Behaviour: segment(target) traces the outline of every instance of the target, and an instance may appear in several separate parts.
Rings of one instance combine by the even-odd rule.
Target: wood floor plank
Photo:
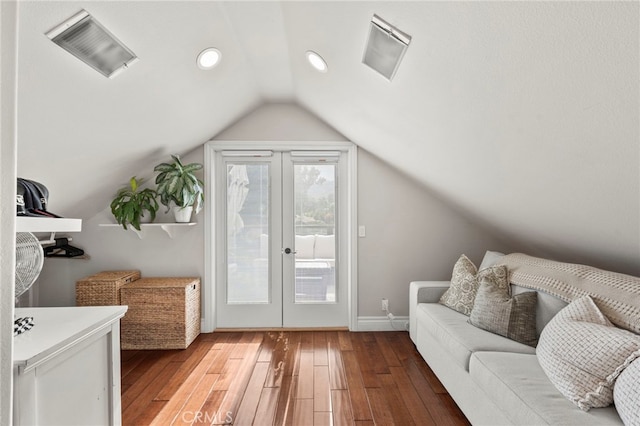
[[[338,333],[338,336],[340,345],[340,349],[343,351],[348,351],[353,350],[353,347],[350,336],[353,333],[350,333],[345,331],[336,332]]]
[[[408,360],[405,367],[408,375],[413,385],[436,424],[446,426],[452,426],[460,424],[457,416],[452,416],[453,407],[447,407],[443,406],[442,402],[420,370],[413,360]],[[459,411],[457,405],[454,411]]]
[[[231,355],[235,348],[237,344],[232,342],[226,342],[219,345],[218,350],[219,354],[211,364],[208,373],[211,374],[222,374],[224,369],[227,362],[231,357]]]
[[[390,367],[391,373],[396,384],[400,395],[416,424],[423,425],[436,425],[436,422],[433,420],[426,407],[420,398],[411,381],[402,367]]]
[[[122,405],[123,409],[122,414],[123,424],[130,424],[136,423],[136,419],[144,412],[158,394],[164,387],[171,378],[178,370],[182,363],[172,361],[167,364],[160,373],[156,375],[146,388],[140,392],[133,391],[127,392],[122,392],[123,399],[125,394],[132,399],[129,403],[125,403],[127,406]],[[155,375],[155,372],[150,373]]]
[[[358,364],[362,378],[363,384],[365,388],[379,387],[379,384],[376,370],[377,362],[373,360],[368,351],[367,344],[364,339],[365,337],[365,333],[354,333],[351,338],[354,349],[358,362]]]
[[[377,333],[375,337],[377,345],[385,360],[387,366],[401,366],[400,360],[398,358],[395,352],[391,343],[387,338],[385,334]]]
[[[293,425],[313,425],[314,418],[313,405],[313,399],[295,399],[293,410]]]
[[[220,391],[212,390],[204,403],[198,412],[194,414],[194,418],[193,425],[210,425],[216,421],[217,421],[218,412],[221,404],[226,394],[226,391]],[[228,423],[232,423],[233,419],[225,414],[224,422]]]
[[[196,386],[191,394],[186,401],[172,425],[179,426],[190,425],[194,420],[195,416],[202,412],[201,408],[203,407],[213,389],[215,382],[219,379],[220,375],[218,374],[205,374],[203,378]]]
[[[376,425],[394,425],[393,417],[384,394],[384,390],[380,388],[367,388],[366,392],[373,416],[373,420]]]
[[[437,394],[446,394],[448,393],[446,389],[439,380],[435,374],[423,360],[410,359],[405,361],[405,365],[410,363],[416,366],[428,382],[432,390]]]
[[[262,389],[262,390],[256,411],[253,424],[257,426],[262,425],[268,425],[275,424],[274,420],[278,403],[279,394],[281,389],[280,388],[266,387]]]
[[[170,424],[172,423],[198,384],[204,377],[211,363],[219,351],[213,350],[209,350],[206,354],[171,397],[155,419],[153,423],[159,426]]]
[[[234,425],[252,425],[260,399],[269,366],[269,362],[258,362],[256,364],[248,384],[245,390],[244,395],[238,409],[238,413],[234,421]]]
[[[127,375],[148,356],[153,353],[150,351],[121,351],[124,353],[130,352],[133,354],[126,357],[126,360],[121,360],[121,377],[123,381]]]
[[[331,412],[315,412],[314,410],[313,425],[314,426],[331,426],[332,424],[332,419]]]
[[[153,381],[160,375],[171,360],[171,354],[165,357],[155,358],[155,363],[149,364],[146,370],[140,374],[137,380],[122,394],[121,401],[121,405],[122,409],[126,409],[138,396],[146,392],[146,390]],[[153,396],[148,399],[152,400]]]
[[[329,370],[331,390],[347,389],[347,385],[342,358],[342,353],[340,349],[339,339],[336,333],[327,334],[327,345]]]
[[[152,424],[155,418],[158,414],[164,407],[168,401],[150,401],[148,405],[144,409],[136,418],[126,422],[124,418],[123,419],[122,425],[147,426]]]
[[[295,361],[293,357],[296,355],[295,346],[298,344],[291,341],[291,333],[285,332],[281,332],[276,341],[272,353],[270,361],[270,366],[265,383],[265,387],[279,387],[286,372],[290,371],[289,375],[293,374],[293,365]]]
[[[348,390],[332,390],[331,393],[332,406],[333,422],[335,426],[345,426],[353,424],[353,417]]]
[[[207,354],[210,348],[206,345],[202,345],[197,347],[190,357],[182,362],[182,364],[176,372],[157,395],[154,399],[156,401],[168,401],[178,390],[193,371],[199,364]]]
[[[243,361],[242,359],[236,359],[228,358],[226,363],[220,374],[220,378],[214,386],[215,390],[228,390],[232,385],[236,379],[240,371]]]
[[[363,383],[357,358],[354,351],[344,351],[342,353],[351,402],[353,416],[354,420],[373,420],[371,411]]]
[[[260,347],[260,343],[262,340],[262,333],[254,333],[254,335],[248,343],[238,343],[246,346],[239,370],[231,383],[218,412],[218,421],[223,423],[213,423],[216,424],[226,424],[221,420],[231,412],[231,417],[235,419],[239,414],[238,409],[245,391],[256,366],[256,361]]]
[[[331,411],[331,394],[329,374],[329,370],[328,366],[322,365],[317,365],[313,367],[314,374],[313,383],[313,406],[314,412],[327,412]]]
[[[293,388],[294,378],[290,374],[283,377],[278,399],[275,419],[273,425],[279,425],[290,424],[293,418],[293,407],[294,395]]]
[[[327,340],[325,332],[313,332],[314,357],[314,365],[318,366],[321,365],[328,365]]]
[[[398,425],[414,425],[416,424],[408,410],[402,398],[395,382],[391,374],[382,374],[378,376],[384,392],[384,395],[389,407],[394,423]]]
[[[300,365],[297,377],[297,389],[296,398],[303,399],[309,399],[313,398],[314,390],[314,364],[313,366],[314,355],[313,351],[305,350],[301,350],[300,355]]]
[[[297,368],[297,363],[299,360],[299,352],[301,349],[300,343],[301,341],[301,333],[290,333],[288,337],[288,344],[287,355],[283,366],[284,370],[283,373],[285,377],[294,375]]]
[[[265,332],[263,338],[261,349],[258,357],[257,362],[270,362],[272,358],[275,348],[279,339],[281,339],[284,333],[282,332],[279,333],[275,332]]]
[[[132,384],[138,382],[143,375],[145,375],[149,368],[159,361],[165,358],[165,356],[163,353],[153,352],[149,352],[146,356],[142,356],[140,360],[136,365],[123,375],[121,374],[121,383],[126,384]]]
[[[366,426],[375,424],[467,426],[468,421],[417,351],[406,332],[374,332],[354,333],[338,330],[294,331],[290,330],[274,331],[247,330],[200,335],[187,350],[179,351],[122,351],[122,417],[124,425],[216,424],[257,425],[302,425],[321,424]]]
[[[257,334],[253,332],[243,332],[242,336],[235,346],[232,352],[229,357],[232,358],[243,359],[249,347],[248,345],[253,341]]]

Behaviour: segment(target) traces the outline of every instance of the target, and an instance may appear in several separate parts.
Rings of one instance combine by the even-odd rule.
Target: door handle
[[[283,248],[283,253],[286,254],[291,254],[291,253],[295,254],[298,252],[294,251],[293,251],[289,248],[285,248],[284,250]]]

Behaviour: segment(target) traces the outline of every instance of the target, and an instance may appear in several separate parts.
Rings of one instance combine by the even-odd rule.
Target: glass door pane
[[[248,164],[234,163],[227,163],[227,186],[226,197],[227,213],[226,217],[227,247],[226,253],[227,259],[227,304],[270,303],[270,242],[269,235],[270,211],[269,198],[270,181],[269,164],[259,163]]]
[[[336,164],[294,164],[294,185],[295,273],[295,303],[331,303],[336,301],[336,237]]]

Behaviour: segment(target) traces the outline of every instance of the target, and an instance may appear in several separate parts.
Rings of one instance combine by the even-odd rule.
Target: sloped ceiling
[[[22,2],[19,7],[19,86],[18,90],[19,174],[49,183],[61,214],[85,214],[102,209],[118,184],[172,152],[184,153],[213,136],[248,111],[265,102],[297,102],[317,115],[350,139],[405,172],[480,223],[532,253],[570,261],[581,261],[640,275],[640,113],[639,4],[635,2],[141,2]],[[115,79],[109,81],[50,42],[43,33],[82,8],[87,9],[140,56],[140,61]],[[374,12],[413,37],[396,78],[390,83],[360,63],[369,23]],[[198,51],[212,45],[223,51],[222,65],[207,73],[194,66]],[[328,61],[329,73],[317,73],[306,64],[303,53],[311,48]]]

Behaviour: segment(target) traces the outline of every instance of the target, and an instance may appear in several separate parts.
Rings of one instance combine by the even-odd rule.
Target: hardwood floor
[[[286,331],[276,332],[233,332],[201,334],[186,351],[122,351],[122,405],[124,425],[172,425],[195,424],[276,425],[469,425],[468,421],[415,349],[406,332]]]

